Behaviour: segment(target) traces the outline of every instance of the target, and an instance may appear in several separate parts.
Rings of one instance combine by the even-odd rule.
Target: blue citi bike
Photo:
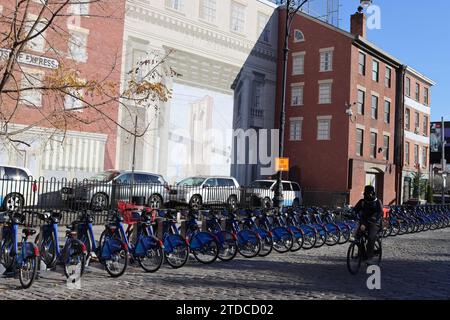
[[[68,278],[76,274],[82,276],[84,272],[86,256],[86,247],[84,243],[77,239],[77,231],[70,225],[67,226],[65,242],[61,249],[58,237],[58,226],[62,215],[61,212],[51,212],[35,213],[43,223],[37,236],[36,235],[35,243],[38,247],[40,251],[40,263],[45,263],[46,267],[50,269],[55,268],[58,263],[62,265],[64,269],[64,275]]]
[[[28,241],[28,237],[34,235],[36,231],[30,228],[22,228],[22,239],[19,243],[19,225],[24,225],[26,218],[23,213],[15,212],[8,212],[4,216],[1,221],[4,225],[2,229],[2,234],[0,258],[0,263],[5,267],[6,271],[13,272],[15,276],[18,272],[19,281],[23,289],[29,288],[33,283],[36,278],[38,269],[39,249],[34,243]]]

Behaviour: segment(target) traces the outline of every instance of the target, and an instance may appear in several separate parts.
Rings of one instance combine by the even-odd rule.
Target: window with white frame
[[[428,88],[424,88],[424,104],[427,105],[429,104],[429,90]]]
[[[292,75],[303,75],[304,73],[304,66],[305,54],[303,53],[294,53],[293,56],[293,68]]]
[[[175,10],[179,11],[183,11],[184,9],[184,1],[186,0],[166,0],[166,7],[168,7]]]
[[[410,164],[410,144],[409,142],[405,142],[405,164],[408,165]]]
[[[245,31],[245,6],[241,4],[234,2],[232,2],[231,7],[231,30],[234,32],[240,33],[244,33]]]
[[[364,144],[364,131],[365,130],[357,128],[359,129],[356,129],[356,152],[357,156],[363,156]]]
[[[365,91],[361,90],[358,90],[358,96],[357,109],[357,113],[360,115],[364,115],[365,109]]]
[[[302,137],[302,119],[300,118],[291,118],[290,121],[290,141],[300,141]]]
[[[392,69],[388,67],[386,67],[385,80],[385,87],[387,88],[391,88],[392,76]]]
[[[331,138],[331,118],[326,118],[328,119],[318,119],[317,134],[317,140],[330,140]]]
[[[332,71],[333,65],[333,50],[331,49],[326,49],[320,52],[320,72],[323,72]]]
[[[85,0],[75,0],[70,6],[70,13],[74,15],[77,15],[84,16],[89,14],[89,1]]]
[[[390,123],[391,113],[391,102],[387,100],[385,100],[384,105],[384,121],[387,125],[388,124]]]
[[[20,101],[24,104],[37,107],[42,107],[42,94],[41,90],[34,88],[42,86],[43,73],[39,71],[28,71],[24,69],[21,82]]]
[[[332,84],[331,82],[328,82],[324,83],[319,83],[319,104],[327,104],[331,103],[332,88]]]
[[[83,99],[83,91],[80,89],[69,89],[69,94],[65,95],[64,107],[66,110],[77,109],[81,109],[76,111],[80,111],[83,106],[83,101],[79,99]]]
[[[27,47],[31,50],[39,52],[44,52],[45,46],[45,32],[44,28],[46,27],[46,23],[44,21],[40,21],[35,24],[37,17],[33,15],[29,15],[26,22],[25,27],[25,34],[28,35],[29,33],[29,38],[34,37],[27,41]],[[33,31],[30,33],[30,30],[34,25]]]
[[[421,162],[422,167],[426,167],[427,165],[428,158],[427,154],[428,152],[428,148],[425,146],[423,146],[422,149],[422,164]]]
[[[213,23],[215,22],[216,18],[216,12],[217,0],[200,0],[200,18],[208,22]]]
[[[372,158],[376,158],[377,156],[377,140],[378,134],[375,132],[371,132],[370,137],[371,137],[370,144],[370,157]]]
[[[372,119],[378,120],[378,106],[379,100],[378,96],[372,95],[371,104],[371,115]]]
[[[69,57],[77,61],[85,62],[87,59],[87,42],[88,34],[86,33],[73,30],[69,30],[70,35],[68,44],[69,48]]]
[[[428,136],[429,132],[428,128],[429,118],[429,117],[424,115],[423,120],[423,132],[424,136]]]
[[[379,69],[380,63],[378,61],[374,60],[373,59],[372,68],[372,80],[378,82],[379,80]]]
[[[268,43],[270,42],[270,27],[269,16],[262,13],[258,13],[258,34],[259,40],[263,42]]]
[[[411,82],[410,78],[406,77],[405,82],[405,95],[409,97],[410,97],[411,93],[410,88],[411,90]]]
[[[364,53],[360,52],[359,53],[359,74],[364,76],[365,75],[366,67],[366,55]]]
[[[384,135],[383,138],[383,159],[385,160],[389,160],[390,150],[390,137],[388,135]]]
[[[299,106],[303,105],[304,89],[304,85],[302,84],[296,84],[292,86],[292,100],[291,105],[294,106]]]
[[[419,163],[419,145],[416,145],[415,143],[414,148],[414,165],[418,165]]]
[[[294,42],[301,42],[305,41],[305,39],[303,33],[302,34],[301,30],[295,29],[294,32]]]

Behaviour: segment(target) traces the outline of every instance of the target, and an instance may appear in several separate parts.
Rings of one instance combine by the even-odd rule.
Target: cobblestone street
[[[284,254],[271,253],[268,257],[249,260],[239,257],[228,263],[217,262],[212,265],[203,265],[191,259],[183,269],[173,270],[165,264],[156,274],[146,274],[135,266],[128,269],[125,275],[118,279],[110,278],[98,264],[92,264],[81,282],[81,289],[68,289],[62,270],[55,272],[47,272],[28,290],[20,290],[18,279],[0,278],[0,299],[171,299],[325,299],[450,299],[450,230],[446,229],[385,239],[383,245],[384,254],[381,272],[381,290],[371,291],[366,288],[367,275],[363,272],[357,276],[351,276],[346,269],[346,252],[348,245],[332,247],[323,247],[315,250]]]

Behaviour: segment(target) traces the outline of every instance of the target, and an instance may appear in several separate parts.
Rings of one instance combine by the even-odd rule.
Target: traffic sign
[[[275,164],[276,166],[276,171],[288,172],[289,170],[289,158],[276,158]]]

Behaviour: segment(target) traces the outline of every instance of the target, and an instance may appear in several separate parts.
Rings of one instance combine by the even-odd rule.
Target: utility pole
[[[441,149],[442,157],[441,161],[442,171],[442,203],[444,206],[445,202],[445,195],[446,181],[447,175],[446,168],[445,149],[446,142],[445,137],[445,128],[444,117],[442,117],[441,120],[442,124],[441,125],[441,135],[442,141],[441,145],[442,151]]]

